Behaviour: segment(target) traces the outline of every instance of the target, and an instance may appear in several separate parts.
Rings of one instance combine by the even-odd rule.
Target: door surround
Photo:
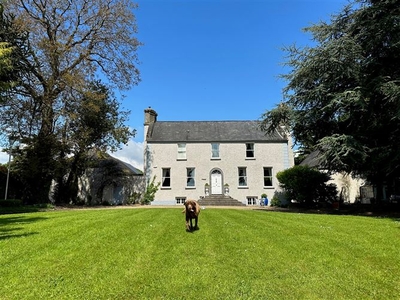
[[[222,171],[218,168],[215,168],[210,171],[210,177],[211,189],[210,194],[215,195],[222,195],[223,193],[223,175]]]

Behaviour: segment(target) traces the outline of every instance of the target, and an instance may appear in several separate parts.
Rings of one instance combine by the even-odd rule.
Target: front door
[[[220,171],[218,170],[214,170],[211,174],[211,194],[222,194],[222,175]]]

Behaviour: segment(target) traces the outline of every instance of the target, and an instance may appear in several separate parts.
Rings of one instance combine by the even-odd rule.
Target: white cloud
[[[132,140],[130,140],[130,142],[120,150],[116,152],[109,154],[116,158],[120,160],[130,164],[140,170],[143,171],[143,142],[136,142]]]
[[[0,148],[0,163],[3,164],[8,163],[9,156],[8,155],[6,152],[2,152],[3,148]]]

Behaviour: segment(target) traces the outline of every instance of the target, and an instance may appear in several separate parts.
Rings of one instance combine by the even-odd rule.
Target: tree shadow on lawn
[[[349,204],[347,205],[343,205],[336,209],[329,207],[320,207],[316,208],[304,207],[297,205],[292,205],[287,208],[274,207],[262,208],[255,208],[255,210],[259,210],[275,212],[299,213],[312,214],[346,215],[359,216],[382,218],[390,218],[396,221],[400,221],[400,206],[389,206],[361,204]]]
[[[14,216],[8,216],[10,217],[0,218],[0,240],[4,240],[6,239],[13,238],[24,237],[36,234],[39,234],[36,232],[23,233],[19,233],[17,232],[22,231],[25,229],[22,227],[16,227],[13,225],[21,225],[29,223],[40,221],[47,219],[48,218],[40,217],[34,217]]]

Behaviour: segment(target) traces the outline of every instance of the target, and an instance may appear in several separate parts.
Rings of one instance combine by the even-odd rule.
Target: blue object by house
[[[264,205],[267,206],[268,204],[268,198],[264,198]]]

